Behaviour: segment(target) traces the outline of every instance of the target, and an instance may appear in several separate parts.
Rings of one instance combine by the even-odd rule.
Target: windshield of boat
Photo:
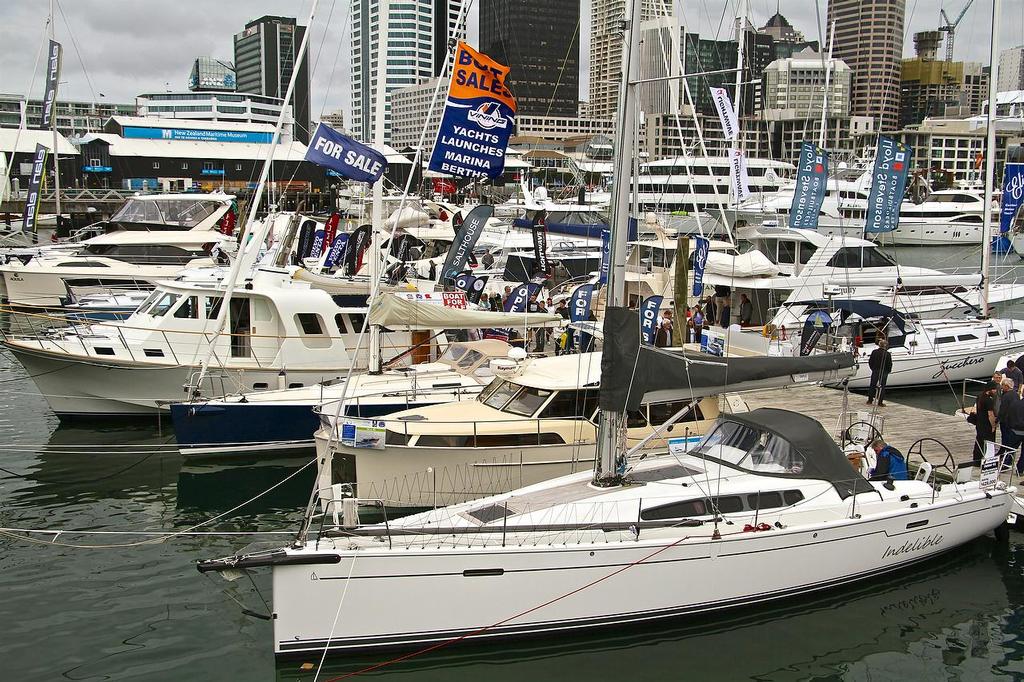
[[[507,413],[523,416],[532,416],[546,401],[553,391],[531,387],[526,387],[501,379],[495,379],[480,395],[479,400],[489,406]]]
[[[771,432],[759,430],[749,426],[730,421],[723,421],[716,425],[712,431],[705,436],[692,452],[692,454],[719,460],[741,469],[762,473],[800,475],[805,469],[805,460],[802,454],[794,448],[790,442]]]
[[[187,198],[154,200],[150,199],[131,198],[111,217],[111,222],[157,224],[192,228],[215,212],[223,203],[218,201]]]
[[[439,360],[441,362],[462,370],[468,370],[481,361],[484,357],[483,353],[461,344],[450,344]]]
[[[840,247],[827,263],[827,267],[856,269],[860,268],[895,267],[897,263],[873,246],[864,247]]]

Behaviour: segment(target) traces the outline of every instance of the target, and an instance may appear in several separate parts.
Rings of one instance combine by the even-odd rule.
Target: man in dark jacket
[[[894,447],[888,444],[882,438],[877,438],[870,444],[876,455],[876,465],[871,471],[870,480],[883,481],[890,479],[895,480],[909,480],[909,475],[906,460],[903,454]]]
[[[887,378],[892,369],[892,358],[888,348],[888,342],[884,339],[879,339],[876,349],[870,354],[868,363],[871,374],[867,404],[872,404],[877,394],[878,406],[884,407],[884,395]]]
[[[1019,436],[1014,432],[1017,407],[1020,398],[1015,389],[1013,379],[1007,377],[1002,379],[1000,388],[1002,392],[997,419],[1005,458],[1008,464],[1012,464],[1015,459],[1013,455],[1021,442]]]

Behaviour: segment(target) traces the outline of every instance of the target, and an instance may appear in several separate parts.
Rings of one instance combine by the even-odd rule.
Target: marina
[[[333,682],[354,677],[541,679],[1024,679],[1024,217],[1024,46],[999,49],[1023,9],[990,0],[941,13],[938,31],[900,0],[827,0],[808,33],[744,0],[698,8],[637,0],[426,2],[304,2],[294,16],[254,16],[231,0],[209,19],[200,57],[178,7],[147,7],[164,32],[142,31],[161,70],[192,62],[187,91],[143,92],[132,105],[100,102],[77,39],[103,66],[94,73],[120,99],[130,79],[108,75],[126,26],[143,26],[138,7],[68,8],[55,0],[31,13],[0,9],[11,26],[18,95],[0,95],[0,569],[3,674],[17,680],[268,679]],[[230,37],[233,61],[211,40],[218,30]],[[28,41],[42,23],[34,66]]]

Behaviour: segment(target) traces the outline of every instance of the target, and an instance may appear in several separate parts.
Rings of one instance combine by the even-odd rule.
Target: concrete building
[[[921,122],[928,117],[942,116],[948,107],[956,107],[960,105],[964,79],[964,66],[962,62],[952,62],[924,59],[920,56],[910,59],[904,59],[902,65],[900,91],[900,128]]]
[[[182,92],[139,94],[136,99],[138,115],[144,117],[186,119],[198,121],[215,121],[245,124],[263,123],[275,126],[281,113],[282,100],[275,98],[241,92],[199,92],[188,91]],[[291,107],[287,107],[283,135],[298,139],[294,126]]]
[[[56,119],[57,129],[60,134],[67,137],[74,137],[101,130],[105,121],[110,117],[116,115],[135,115],[137,105],[102,102],[65,101],[58,99],[56,107]],[[0,94],[0,128],[16,128],[20,125],[24,110],[27,128],[36,128],[41,127],[43,104],[41,99],[29,99],[26,105],[24,96],[12,94]]]
[[[401,146],[391,134],[393,106],[390,97],[397,90],[418,85],[440,74],[447,55],[447,41],[464,36],[464,31],[455,34],[462,0],[413,0],[405,3],[391,3],[388,20],[387,57],[384,72],[386,93],[385,138],[389,144]],[[351,106],[350,130],[355,137],[364,141],[373,140],[374,105],[378,75],[377,52],[378,0],[351,0],[352,23]]]
[[[594,118],[614,118],[617,108],[623,44],[622,23],[625,18],[627,6],[625,0],[590,0],[591,36],[589,62],[589,96],[587,116]],[[673,15],[673,4],[671,0],[642,0],[641,21]]]
[[[810,49],[815,52],[819,50],[819,45],[817,41],[807,41],[803,33],[795,29],[792,25],[784,16],[777,12],[757,32],[771,36],[773,43],[773,59],[781,59],[789,57],[806,49]]]
[[[344,125],[344,111],[340,109],[320,116],[320,121],[330,126],[334,129],[340,131],[345,130]]]
[[[827,60],[825,56],[808,48],[791,57],[773,61],[764,70],[764,113],[766,120],[776,120],[820,119],[826,78],[828,75],[829,87],[827,101],[827,115],[834,118],[848,117],[850,113],[852,84],[852,73],[850,67],[840,59]]]
[[[836,21],[834,55],[848,64],[853,71],[852,115],[870,117],[877,121],[880,132],[897,130],[899,119],[900,80],[906,0],[828,0],[827,26]]]
[[[997,90],[999,91],[1024,90],[1024,44],[1000,51]]]
[[[292,108],[295,138],[303,142],[308,142],[310,121],[309,48],[300,65],[295,60],[307,27],[297,25],[295,18],[266,15],[247,23],[243,31],[234,36],[234,54],[236,89],[239,93],[249,93],[279,100],[284,98],[294,69],[299,69],[292,100],[288,103]]]
[[[194,91],[213,91],[234,92],[236,85],[236,78],[234,66],[231,62],[217,59],[207,56],[200,56],[195,59],[189,78],[188,89]]]
[[[966,116],[979,114],[982,110],[983,103],[988,98],[989,68],[977,62],[963,62],[963,84],[961,90],[961,98],[960,105],[963,109],[961,115]]]
[[[479,11],[479,45],[481,51],[511,68],[507,82],[516,99],[518,115],[574,117],[578,115],[579,87],[580,2],[552,2],[548,0],[524,0],[514,3],[503,0],[481,0]]]
[[[762,80],[764,70],[774,59],[774,43],[771,35],[759,33],[748,21],[744,33],[745,41],[740,113],[744,115],[754,115],[761,111],[763,101]],[[685,42],[685,53],[683,57],[684,73],[697,73],[737,68],[738,44],[736,40],[714,40],[702,38],[697,33],[689,33]],[[705,76],[695,76],[686,80],[698,112],[710,115],[716,112],[709,87],[725,87],[730,91],[730,98],[734,98],[735,73],[724,73]]]
[[[986,139],[986,118],[982,115],[964,119],[926,119],[920,124],[909,126],[900,132],[899,137],[914,149],[914,169],[927,171],[933,184],[950,184],[958,182],[982,187],[984,183],[984,151]],[[1019,120],[996,121],[996,135],[995,178],[1001,178],[1008,150],[1018,148],[1024,141],[1024,124]]]
[[[20,196],[28,187],[33,166],[33,162],[36,145],[41,144],[52,151],[53,145],[53,133],[48,130],[29,129],[19,130],[3,126],[0,130],[0,196]],[[62,188],[77,186],[81,165],[79,151],[62,135],[58,133],[57,145],[60,162]],[[47,160],[44,190],[53,188],[52,156]],[[6,189],[2,186],[4,169],[10,165],[9,184]],[[11,194],[5,194],[8,189]]]

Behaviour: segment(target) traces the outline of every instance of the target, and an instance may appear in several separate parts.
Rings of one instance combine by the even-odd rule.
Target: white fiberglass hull
[[[902,220],[896,230],[886,233],[864,235],[863,224],[852,224],[848,221],[838,223],[822,218],[817,229],[824,235],[854,237],[873,239],[884,246],[925,245],[979,245],[982,240],[982,225],[973,223],[951,223],[939,221],[922,222]]]
[[[983,492],[976,490],[912,510],[904,503],[867,502],[868,494],[858,495],[857,518],[844,518],[749,534],[736,526],[722,526],[722,539],[711,539],[708,529],[674,528],[647,530],[636,540],[631,532],[579,531],[545,538],[550,544],[537,544],[535,536],[520,545],[515,536],[488,535],[488,546],[460,544],[459,548],[422,544],[389,550],[387,541],[350,548],[351,539],[325,540],[288,550],[285,559],[273,567],[275,653],[281,653],[425,646],[458,637],[483,639],[573,630],[709,612],[826,589],[911,565],[966,543],[1005,522],[1012,496],[1006,491]]]
[[[100,267],[34,268],[30,266],[6,266],[0,270],[4,285],[4,295],[11,306],[30,308],[56,308],[62,305],[62,299],[68,296],[67,282],[97,282],[89,287],[102,291],[152,288],[158,279],[172,279],[183,269],[183,265],[165,266],[158,265],[140,266],[126,264],[122,267]]]
[[[893,368],[887,379],[886,388],[940,384],[978,378],[991,377],[998,367],[1000,358],[1015,351],[1024,352],[1024,343],[1013,346],[1004,345],[985,349],[968,349],[957,351],[937,353],[921,352],[913,354],[899,353],[900,349],[892,349]],[[867,358],[862,358],[854,377],[849,379],[849,387],[855,389],[865,389],[869,387],[871,373],[867,363]]]

